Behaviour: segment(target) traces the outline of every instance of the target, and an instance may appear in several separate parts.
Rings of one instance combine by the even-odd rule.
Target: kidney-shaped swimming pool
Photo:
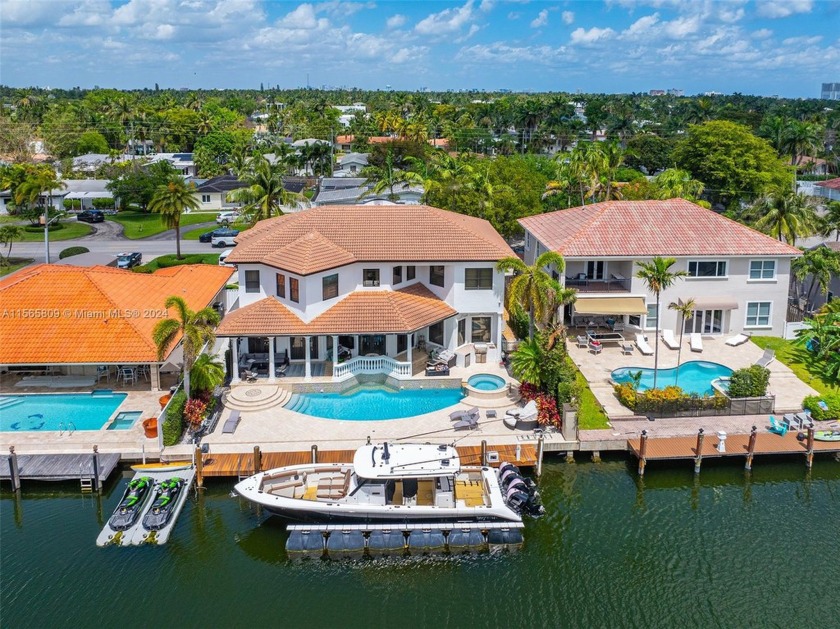
[[[681,364],[678,368],[659,369],[657,376],[657,388],[675,385],[680,387],[687,393],[695,393],[699,395],[713,394],[714,390],[710,382],[717,378],[731,376],[733,370],[721,364],[705,361],[692,361]],[[620,384],[634,381],[632,374],[638,372],[642,373],[639,390],[643,391],[653,387],[654,370],[649,368],[633,367],[623,367],[613,371],[611,375],[612,380]]]

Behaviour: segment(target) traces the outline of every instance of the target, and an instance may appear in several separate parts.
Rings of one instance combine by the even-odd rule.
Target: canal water
[[[696,480],[688,464],[671,467],[651,465],[643,482],[624,458],[599,463],[547,463],[540,485],[548,515],[527,525],[525,546],[517,555],[290,563],[284,554],[285,530],[274,518],[266,518],[242,500],[230,497],[231,482],[216,482],[188,502],[167,546],[140,548],[97,548],[93,541],[119,499],[128,474],[111,482],[101,499],[80,496],[77,485],[25,485],[21,500],[14,500],[6,485],[0,501],[0,624],[4,627],[227,627],[260,626],[343,627],[840,627],[840,463],[819,456],[809,474],[801,460],[758,461],[750,477],[739,466],[710,461]]]

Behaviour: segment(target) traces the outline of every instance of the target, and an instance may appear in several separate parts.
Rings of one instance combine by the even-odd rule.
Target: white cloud
[[[575,16],[574,12],[570,11],[562,11],[562,20],[565,25],[570,25],[574,22]]]
[[[176,32],[176,28],[170,24],[159,24],[155,29],[154,33],[152,34],[152,38],[158,40],[168,40],[173,38]]]
[[[765,28],[755,31],[751,34],[752,38],[760,40],[769,38],[773,35],[773,31]]]
[[[659,13],[655,13],[650,15],[640,18],[624,31],[623,35],[630,37],[634,37],[646,34],[659,22]]]
[[[549,65],[556,62],[565,60],[569,58],[569,52],[566,47],[536,46],[528,47],[512,46],[498,42],[490,45],[477,44],[466,48],[462,48],[454,59],[461,63],[517,64],[524,63],[530,63],[542,65]]]
[[[673,38],[678,39],[695,33],[701,28],[701,21],[700,16],[693,16],[680,18],[664,23],[664,30],[665,34]]]
[[[111,7],[107,0],[87,0],[73,8],[72,12],[66,14],[59,19],[58,26],[98,26],[105,23],[105,17],[111,12]]]
[[[517,20],[521,17],[521,13],[517,12],[509,12],[507,15],[508,20]]]
[[[481,29],[477,24],[471,24],[469,31],[465,35],[454,40],[456,44],[460,44],[468,40]]]
[[[418,34],[436,36],[458,31],[472,20],[473,0],[468,0],[464,6],[458,8],[446,9],[437,13],[430,14],[415,26],[415,30]]]
[[[397,14],[392,16],[387,19],[386,24],[389,29],[395,29],[400,27],[404,25],[407,20],[406,16],[399,14]]]
[[[788,46],[797,45],[795,46],[806,45],[813,45],[817,44],[822,40],[822,36],[813,36],[809,37],[805,36],[798,37],[785,38],[782,42],[783,45]]]
[[[588,30],[580,27],[571,33],[571,44],[591,44],[596,42],[605,38],[610,38],[616,33],[610,28],[600,28],[594,27]]]
[[[482,1],[479,7],[479,10],[486,13],[491,11],[495,6],[495,0],[482,0]]]
[[[782,18],[801,13],[809,13],[813,6],[813,0],[757,0],[756,5],[758,15],[768,18]]]
[[[313,29],[318,26],[318,22],[313,5],[309,4],[302,4],[276,22],[278,26],[293,29]]]
[[[530,22],[530,28],[540,28],[546,26],[548,23],[548,10],[546,9],[541,10],[536,18]]]

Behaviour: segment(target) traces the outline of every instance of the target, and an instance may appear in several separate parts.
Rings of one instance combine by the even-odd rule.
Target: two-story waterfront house
[[[475,345],[487,350],[487,360],[498,360],[503,328],[504,274],[495,269],[497,261],[514,253],[488,221],[426,206],[382,205],[330,205],[262,221],[241,235],[226,262],[238,265],[239,307],[222,321],[217,335],[232,338],[234,379],[238,379],[244,355],[255,355],[271,379],[284,362],[302,365],[304,377],[332,374],[339,379],[378,362],[388,372],[407,378],[423,366],[424,351],[436,348],[452,350],[461,365],[474,358]]]
[[[695,299],[694,315],[684,322],[685,332],[717,335],[743,331],[780,336],[784,333],[789,290],[791,260],[802,253],[797,249],[686,200],[674,199],[662,201],[610,201],[529,217],[519,221],[526,231],[525,260],[529,265],[547,249],[564,255],[567,265],[563,274],[552,271],[561,284],[578,289],[577,302],[566,311],[566,321],[586,325],[591,321],[618,321],[642,331],[679,330],[680,315],[667,305]],[[660,312],[656,311],[655,297],[638,276],[638,262],[649,262],[656,256],[676,258],[673,271],[685,271],[688,275],[660,294]]]

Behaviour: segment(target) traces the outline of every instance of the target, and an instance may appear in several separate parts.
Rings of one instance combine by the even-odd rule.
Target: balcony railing
[[[565,283],[566,288],[573,288],[581,292],[630,292],[631,286],[631,278],[615,278],[593,279],[574,277],[567,277]]]
[[[342,380],[353,375],[360,374],[384,374],[389,375],[395,378],[409,378],[412,374],[411,363],[397,361],[387,356],[381,355],[379,356],[359,356],[340,364],[334,366],[333,371],[333,380]]]

